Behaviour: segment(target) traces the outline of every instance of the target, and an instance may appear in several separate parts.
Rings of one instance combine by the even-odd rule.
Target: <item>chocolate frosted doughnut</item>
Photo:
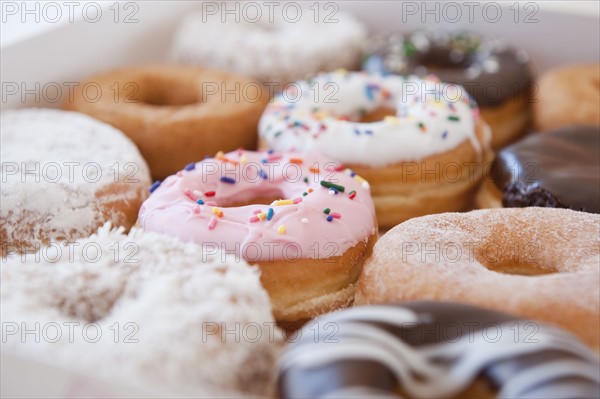
[[[492,146],[497,149],[514,140],[522,133],[529,122],[529,94],[533,80],[528,56],[525,51],[507,47],[503,42],[487,40],[474,33],[466,32],[447,33],[441,32],[417,31],[405,37],[400,35],[390,36],[376,44],[362,67],[368,71],[399,74],[436,75],[441,81],[458,84],[464,87],[475,100],[481,109],[484,119],[491,125],[493,135]]]
[[[284,398],[335,398],[368,397],[391,398],[396,396],[418,398],[440,398],[463,397],[477,389],[479,398],[483,393],[501,398],[600,398],[599,361],[597,355],[571,335],[557,328],[497,312],[460,304],[437,302],[411,302],[400,305],[357,307],[320,317],[300,331],[301,338],[289,347],[281,359],[278,379],[280,396]]]
[[[490,177],[482,187],[478,195],[477,202],[480,207],[517,207],[536,206],[573,209],[593,213],[600,213],[600,126],[572,126],[542,134],[533,135],[500,151],[492,165]]]

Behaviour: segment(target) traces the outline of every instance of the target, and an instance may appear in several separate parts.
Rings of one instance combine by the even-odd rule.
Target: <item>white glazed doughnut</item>
[[[352,69],[359,66],[367,36],[366,30],[362,24],[349,14],[337,12],[331,22],[324,14],[315,22],[313,11],[303,7],[298,21],[292,21],[278,13],[271,19],[266,11],[262,13],[262,17],[255,22],[242,18],[236,23],[223,23],[220,15],[207,15],[203,13],[190,14],[184,20],[175,36],[170,53],[171,60],[182,63],[200,65],[229,71],[266,82],[285,83],[304,78],[319,72],[340,68]]]
[[[2,176],[0,222],[0,234],[2,241],[2,252],[27,252],[39,245],[57,241],[70,240],[88,236],[108,220],[117,226],[131,227],[135,222],[139,207],[146,196],[150,181],[148,166],[133,143],[118,130],[106,124],[79,113],[46,109],[28,109],[3,112],[1,120],[2,142]]]
[[[320,74],[313,79],[298,82],[276,96],[264,112],[259,125],[260,145],[282,151],[292,148],[303,151],[317,151],[345,164],[370,182],[380,226],[390,227],[408,218],[429,213],[462,210],[470,201],[470,193],[474,191],[480,179],[484,164],[491,156],[489,145],[489,129],[479,117],[479,109],[462,87],[428,79],[337,71],[332,73]],[[450,179],[445,179],[444,172],[449,165],[459,175]]]
[[[99,229],[97,234],[60,249],[44,248],[37,254],[7,257],[1,271],[2,322],[19,326],[16,334],[4,334],[3,351],[52,363],[105,378],[128,376],[132,385],[158,384],[175,389],[187,386],[196,397],[203,395],[202,386],[239,391],[261,396],[269,394],[281,335],[274,323],[267,294],[260,285],[258,269],[251,267],[244,261],[222,253],[207,255],[200,246],[157,234],[134,229],[126,236],[121,229],[112,229],[108,223]],[[36,322],[49,338],[36,343],[32,334],[22,339],[22,329],[35,329]],[[56,322],[62,335],[55,343],[56,328],[45,327]],[[70,335],[65,323],[77,323]],[[96,331],[100,331],[102,335],[95,344]],[[87,323],[97,324],[85,331]],[[115,327],[120,335],[115,339]]]
[[[315,150],[349,165],[357,164],[379,167],[402,161],[419,159],[450,150],[467,139],[479,153],[482,149],[475,134],[475,122],[468,95],[462,93],[462,87],[431,80],[423,80],[413,77],[407,77],[337,71],[318,75],[313,79],[297,82],[284,93],[280,93],[269,105],[262,116],[259,127],[260,137],[269,146],[277,150],[293,148],[305,151]],[[391,116],[375,122],[360,122],[362,115],[381,107],[386,107],[396,110],[397,116]],[[461,99],[455,102],[445,101],[454,98]]]

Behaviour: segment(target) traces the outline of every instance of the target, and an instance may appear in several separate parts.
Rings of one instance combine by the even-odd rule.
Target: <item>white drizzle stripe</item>
[[[446,152],[468,140],[480,155],[482,149],[475,132],[475,120],[478,116],[478,108],[471,109],[468,95],[462,87],[430,80],[423,80],[416,77],[384,76],[352,72],[318,74],[313,80],[297,82],[298,96],[280,93],[266,109],[259,124],[259,134],[269,147],[279,150],[296,149],[302,151],[318,151],[346,164],[359,164],[377,167],[404,161],[420,160],[434,154]],[[361,111],[372,111],[380,107],[396,109],[396,119],[367,123],[359,122]],[[316,96],[315,87],[319,90],[325,90],[328,86],[337,88],[334,98],[327,101],[327,95]],[[345,116],[351,120],[338,119]],[[385,90],[388,96],[380,95]]]
[[[551,362],[547,364],[541,364],[523,371],[504,385],[499,393],[498,398],[508,399],[521,397],[537,385],[552,380],[575,375],[595,382],[600,383],[599,371],[591,369],[588,364],[578,360],[562,360]]]
[[[478,374],[489,364],[511,358],[551,350],[556,350],[576,356],[579,360],[566,359],[553,361],[549,364],[530,367],[504,384],[501,397],[518,397],[546,382],[565,377],[579,377],[600,384],[600,378],[593,364],[598,365],[598,358],[566,332],[542,325],[536,337],[537,343],[515,342],[513,336],[508,334],[501,335],[500,340],[493,343],[487,342],[483,334],[475,334],[472,341],[463,339],[457,343],[445,343],[413,348],[385,330],[376,326],[360,323],[365,319],[389,325],[400,325],[408,320],[414,321],[418,318],[414,312],[382,307],[375,309],[373,316],[368,314],[370,308],[365,307],[335,313],[330,317],[320,317],[318,328],[326,331],[327,323],[340,323],[336,341],[330,343],[320,342],[308,345],[306,339],[292,346],[279,362],[282,371],[292,368],[313,369],[343,360],[372,360],[383,364],[394,374],[404,390],[413,397],[450,397],[465,389]],[[434,364],[431,359],[450,359],[449,366]],[[421,381],[412,378],[414,371],[424,377]],[[498,325],[501,331],[510,328],[510,323]],[[405,320],[394,319],[394,314],[401,315]],[[357,310],[357,316],[352,315]]]

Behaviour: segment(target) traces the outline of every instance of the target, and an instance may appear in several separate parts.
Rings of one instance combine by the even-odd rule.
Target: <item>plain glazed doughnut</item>
[[[79,113],[47,109],[3,110],[1,118],[2,144],[2,174],[0,222],[0,235],[2,243],[1,254],[34,251],[41,245],[49,245],[88,236],[107,221],[111,221],[115,226],[123,226],[128,229],[135,223],[140,205],[147,195],[150,179],[148,167],[135,146],[123,133],[106,124]]]
[[[270,395],[282,334],[275,326],[267,294],[260,285],[258,269],[241,260],[220,252],[209,254],[199,246],[169,237],[134,229],[127,235],[120,229],[113,229],[107,224],[90,237],[56,248],[42,248],[39,253],[8,257],[3,262],[0,276],[3,326],[16,326],[17,330],[3,335],[2,351],[62,366],[78,372],[116,380],[124,378],[133,386],[159,386],[166,391],[187,393],[183,397],[213,397],[211,392],[224,391],[223,396],[239,398],[242,392],[262,397]],[[35,331],[36,322],[40,332],[37,341],[35,334],[22,335],[24,330]]]
[[[65,108],[85,113],[114,126],[121,130],[133,140],[148,163],[153,177],[161,180],[192,162],[206,155],[211,155],[222,149],[231,150],[243,147],[251,149],[256,147],[256,127],[261,114],[269,98],[268,90],[256,82],[221,72],[198,67],[165,65],[147,65],[119,69],[92,77],[76,86],[73,100],[64,104]],[[89,87],[99,88],[100,95],[86,93]]]
[[[388,229],[409,218],[432,213],[463,210],[469,207],[485,166],[491,159],[488,127],[478,115],[478,108],[461,87],[432,80],[422,80],[415,77],[386,76],[337,71],[319,75],[312,80],[298,82],[289,90],[278,95],[267,107],[259,123],[260,146],[280,150],[297,149],[307,151],[318,151],[342,163],[369,181],[376,208],[379,226]]]
[[[596,349],[600,347],[600,269],[600,215],[561,209],[532,207],[495,209],[427,216],[410,220],[389,231],[376,243],[372,256],[366,263],[358,284],[355,302],[359,304],[389,303],[414,300],[452,301],[480,306],[546,322],[568,330]]]
[[[321,155],[295,152],[278,153],[271,150],[259,152],[239,150],[228,153],[219,153],[213,158],[190,164],[181,171],[152,187],[152,194],[141,206],[138,223],[144,229],[176,237],[184,241],[202,244],[209,250],[216,248],[233,253],[251,263],[257,263],[261,269],[261,282],[270,295],[275,317],[280,321],[295,322],[351,303],[357,278],[377,236],[377,226],[368,183],[354,172]]]
[[[431,74],[438,76],[442,81],[458,84],[464,87],[479,105],[483,119],[491,126],[492,136],[492,149],[498,149],[514,141],[527,132],[531,117],[531,93],[534,81],[528,54],[523,50],[508,47],[503,41],[487,39],[472,32],[459,31],[450,33],[441,31],[417,31],[405,36],[398,34],[375,38],[372,49],[363,66],[368,72],[393,73],[402,75],[413,74],[424,76]]]
[[[559,68],[550,71],[541,76],[537,83],[538,90],[533,108],[535,129],[540,132],[549,131],[571,125],[587,125],[600,126],[600,63],[590,65],[576,65]]]
[[[497,155],[491,167],[489,176],[485,178],[476,196],[476,203],[479,208],[522,207],[530,206],[564,208],[600,214],[600,126],[571,126],[542,134],[531,135],[501,150]]]
[[[284,88],[287,83],[306,78],[317,73],[338,68],[358,69],[368,36],[365,27],[351,15],[343,12],[335,12],[334,21],[327,19],[332,11],[324,11],[316,22],[313,9],[303,8],[299,20],[290,21],[278,16],[271,19],[265,9],[260,20],[252,21],[241,19],[235,23],[223,23],[219,15],[207,15],[203,13],[188,14],[182,22],[174,38],[170,52],[170,59],[179,63],[205,66],[250,77],[266,83],[278,90]],[[331,8],[324,4],[324,8]]]
[[[573,336],[562,330],[539,322],[463,304],[421,301],[390,305],[356,307],[322,316],[303,328],[298,335],[302,338],[288,347],[280,361],[278,382],[280,397],[284,399],[315,398],[509,398],[514,399],[537,398],[600,398],[599,360],[597,355]]]

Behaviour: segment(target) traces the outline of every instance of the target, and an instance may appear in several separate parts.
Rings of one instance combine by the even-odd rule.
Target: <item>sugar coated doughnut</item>
[[[268,91],[256,82],[221,72],[198,67],[167,65],[146,65],[119,69],[95,76],[75,87],[73,100],[65,103],[65,108],[85,113],[119,128],[134,141],[147,161],[154,178],[162,179],[202,156],[212,154],[222,149],[231,150],[241,147],[252,148],[256,146],[256,127],[261,114],[269,98]]]
[[[218,253],[209,255],[199,246],[169,237],[133,229],[126,236],[121,229],[111,229],[108,223],[92,236],[58,248],[43,248],[39,253],[8,257],[2,264],[1,276],[2,322],[17,328],[3,336],[2,351],[62,366],[83,373],[116,380],[125,377],[132,386],[160,386],[185,395],[180,397],[204,397],[208,392],[227,391],[229,397],[239,397],[242,392],[258,396],[270,395],[281,334],[274,324],[267,294],[260,286],[258,269],[238,259]],[[38,337],[33,332],[23,336],[23,330],[36,331],[40,331]]]
[[[291,14],[289,19],[279,14],[271,18],[266,10],[255,20],[241,19],[235,23],[227,23],[218,15],[207,15],[203,13],[192,13],[184,19],[175,36],[170,53],[170,58],[178,63],[201,65],[233,72],[244,76],[248,76],[273,85],[274,89],[281,89],[286,83],[305,78],[318,72],[342,68],[354,69],[359,67],[366,40],[366,28],[351,15],[343,12],[325,12],[315,20],[314,12],[304,7],[297,18]]]
[[[261,280],[270,295],[276,318],[285,321],[297,321],[350,303],[354,293],[354,284],[377,236],[377,226],[368,183],[357,174],[326,157],[316,154],[266,151],[258,152],[240,150],[228,153],[218,153],[215,157],[187,165],[183,170],[152,187],[153,194],[142,205],[139,216],[139,225],[147,230],[175,236],[182,240],[202,244],[209,251],[219,248],[237,255],[252,263],[258,263],[261,269]]]
[[[13,252],[28,252],[43,244],[47,245],[88,236],[107,221],[111,221],[114,225],[129,228],[135,223],[139,206],[146,197],[150,181],[148,167],[135,146],[118,129],[79,113],[47,109],[3,110],[1,118],[2,144],[2,176],[0,222],[0,234],[2,242],[2,254]]]
[[[571,65],[552,70],[544,74],[537,83],[538,89],[534,106],[534,122],[536,129],[540,132],[548,131],[571,125],[591,125],[600,126],[600,64],[592,64],[590,65]]]
[[[280,94],[270,103],[259,123],[260,145],[278,150],[295,149],[320,152],[343,163],[368,180],[371,185],[379,226],[390,227],[409,218],[430,213],[461,210],[467,207],[480,179],[484,166],[491,158],[488,127],[478,116],[478,108],[460,86],[450,85],[434,80],[422,80],[414,77],[386,76],[338,71],[332,73],[322,74],[308,81],[301,81]]]
[[[521,207],[531,206],[564,208],[600,214],[600,126],[570,126],[543,134],[531,135],[499,152],[492,165],[489,176],[485,179],[476,196],[476,203],[480,208]]]
[[[471,94],[479,106],[483,117],[492,129],[492,145],[494,149],[500,148],[522,136],[529,126],[530,116],[531,93],[533,85],[533,76],[529,62],[528,54],[523,50],[508,47],[503,41],[486,39],[477,34],[470,32],[416,31],[406,37],[398,34],[379,37],[373,41],[373,47],[363,65],[364,69],[371,72],[393,73],[403,75],[412,73],[422,76],[433,74],[437,76],[443,81],[461,85]]]
[[[421,301],[392,305],[355,307],[319,317],[301,330],[300,339],[288,347],[280,362],[278,383],[281,398],[471,398],[596,398],[600,396],[599,360],[597,355],[573,336],[562,330],[539,322],[463,304]]]
[[[357,304],[388,303],[411,300],[453,301],[480,306],[546,322],[567,329],[598,350],[600,346],[600,237],[600,215],[562,209],[529,207],[520,209],[495,209],[427,216],[410,220],[392,229],[379,240],[360,277],[355,300]]]

